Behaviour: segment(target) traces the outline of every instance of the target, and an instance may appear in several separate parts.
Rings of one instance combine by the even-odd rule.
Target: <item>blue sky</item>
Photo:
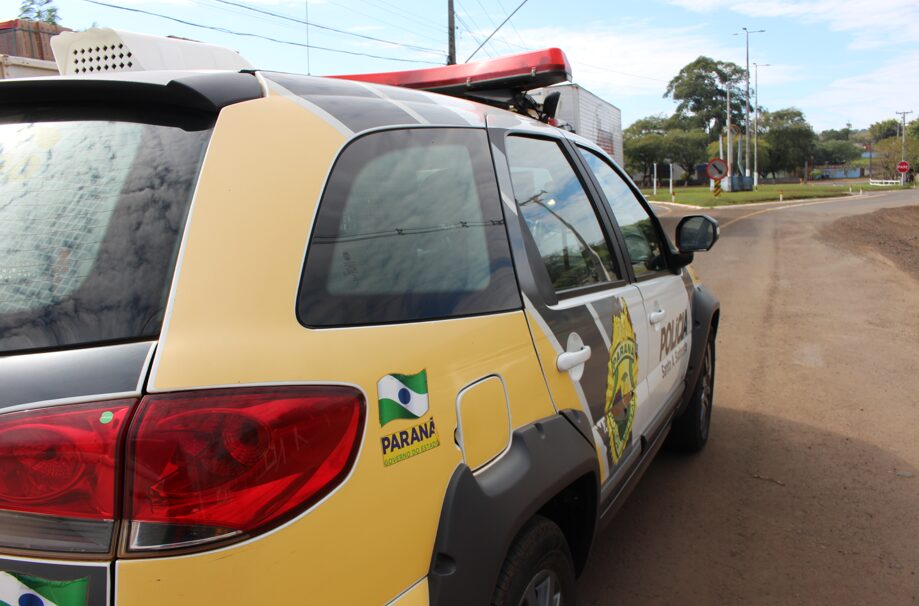
[[[744,37],[731,35],[744,27],[767,32],[750,36],[750,61],[770,65],[759,69],[760,104],[769,109],[798,106],[818,131],[852,124],[857,129],[905,110],[919,111],[919,0],[771,0],[723,2],[718,0],[643,0],[636,2],[573,0],[528,0],[511,20],[476,56],[476,60],[555,45],[565,50],[572,64],[574,80],[622,108],[624,125],[648,115],[673,112],[674,102],[662,97],[668,81],[687,63],[701,54],[744,65]],[[85,0],[55,0],[64,25],[76,29],[100,26],[152,34],[181,36],[235,48],[258,67],[319,75],[404,69],[444,62],[446,44],[446,0],[308,0],[232,0],[303,21],[308,10],[311,23],[398,43],[391,44],[311,27],[309,44],[340,50],[390,57],[399,61],[318,50],[307,51],[299,47],[193,27],[160,18],[97,5]],[[301,43],[307,40],[305,25],[260,14],[213,0],[100,0],[110,4],[159,13],[182,20]],[[521,0],[455,0],[458,17],[458,59],[462,62]],[[15,17],[14,1],[7,0],[11,18]]]

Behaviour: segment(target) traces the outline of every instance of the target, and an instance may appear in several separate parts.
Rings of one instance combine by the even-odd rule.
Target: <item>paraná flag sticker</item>
[[[85,606],[86,602],[88,586],[88,578],[83,578],[72,581],[57,581],[0,571],[0,606]]]
[[[424,415],[428,412],[428,391],[426,369],[414,375],[394,374],[386,375],[378,381],[378,392],[380,423],[382,427],[394,419],[417,419]]]

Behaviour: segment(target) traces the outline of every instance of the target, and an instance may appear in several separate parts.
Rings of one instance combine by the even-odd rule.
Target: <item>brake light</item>
[[[144,550],[182,547],[249,534],[286,521],[326,495],[344,479],[354,462],[364,421],[364,401],[360,392],[349,387],[282,387],[266,389],[231,389],[148,396],[143,399],[129,433],[127,517],[130,523],[129,550]]]
[[[67,405],[0,414],[0,545],[17,548],[104,553],[110,550],[116,512],[121,438],[134,400],[113,401]]]

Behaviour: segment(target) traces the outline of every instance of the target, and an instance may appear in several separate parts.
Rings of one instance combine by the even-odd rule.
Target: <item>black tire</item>
[[[681,416],[674,420],[671,430],[666,443],[668,449],[679,452],[692,453],[701,451],[707,442],[709,436],[714,392],[715,370],[715,334],[712,330],[702,357],[700,374],[687,405]]]
[[[576,602],[576,582],[574,566],[567,542],[560,528],[553,522],[540,516],[535,516],[516,537],[503,564],[494,595],[491,602],[492,606],[573,606]]]

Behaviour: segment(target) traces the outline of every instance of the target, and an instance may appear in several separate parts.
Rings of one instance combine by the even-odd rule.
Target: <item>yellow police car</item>
[[[123,41],[68,47],[65,57],[80,75],[0,83],[0,585],[2,606],[104,606],[300,604],[335,605],[571,605],[599,522],[613,511],[665,441],[686,452],[701,449],[709,435],[719,305],[688,268],[694,252],[708,250],[718,237],[717,223],[701,215],[682,220],[674,248],[634,184],[598,145],[494,104],[546,114],[550,108],[526,106],[519,89],[534,76],[568,77],[567,62],[557,49],[422,74],[322,78],[257,71],[134,71],[140,54]],[[490,104],[414,90],[423,82],[433,90],[461,90]],[[502,102],[483,90],[514,89]]]

